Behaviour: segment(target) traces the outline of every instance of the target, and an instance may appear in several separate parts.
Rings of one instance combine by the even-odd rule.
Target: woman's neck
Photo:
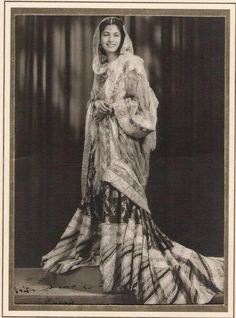
[[[108,55],[107,53],[108,63],[110,63],[116,59],[118,58],[118,54],[116,53],[109,53]]]

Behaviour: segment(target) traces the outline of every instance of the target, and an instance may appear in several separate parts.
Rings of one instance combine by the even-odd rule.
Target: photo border
[[[229,235],[229,226],[232,219],[229,219],[229,184],[231,175],[229,169],[230,160],[232,160],[230,152],[232,146],[230,143],[230,112],[232,114],[230,107],[231,100],[230,91],[230,37],[231,31],[230,24],[230,9],[165,9],[160,8],[154,9],[132,8],[128,9],[110,8],[106,8],[108,4],[114,4],[110,1],[106,2],[94,1],[89,2],[81,1],[70,1],[66,2],[58,1],[4,1],[4,45],[6,42],[5,34],[6,12],[6,8],[5,4],[9,3],[14,4],[19,3],[24,4],[28,7],[10,7],[10,22],[7,27],[10,34],[10,79],[10,104],[10,110],[9,117],[7,118],[7,107],[9,99],[5,98],[3,102],[3,169],[3,223],[2,236],[4,251],[2,259],[2,304],[9,305],[7,308],[8,313],[26,312],[28,317],[31,310],[40,312],[53,311],[58,315],[62,308],[68,312],[77,311],[81,311],[85,318],[84,310],[90,312],[95,311],[98,318],[98,311],[112,312],[116,311],[116,318],[122,312],[132,313],[135,307],[135,313],[139,312],[144,315],[145,312],[154,313],[160,313],[164,317],[163,313],[169,313],[180,312],[190,314],[190,312],[199,313],[222,313],[219,317],[224,318],[223,313],[227,313],[229,309],[229,279],[228,273],[229,269],[229,248],[235,238],[235,227],[233,235]],[[224,155],[224,183],[225,187],[224,198],[224,253],[226,266],[225,275],[225,301],[223,305],[68,305],[64,304],[56,305],[28,305],[14,304],[14,197],[14,162],[15,140],[14,132],[15,130],[15,115],[14,111],[15,105],[15,37],[15,15],[47,15],[97,15],[128,15],[143,16],[148,15],[155,16],[199,16],[210,17],[221,16],[225,17],[225,107]],[[40,7],[34,8],[29,7],[29,3],[40,3],[44,5],[50,3],[58,3],[68,5],[68,3],[93,4],[105,4],[106,7],[100,8],[44,8]],[[7,222],[7,205],[4,200],[6,195],[7,172],[6,153],[9,150],[10,157],[10,172],[8,184],[10,190],[9,195],[10,202],[9,211],[10,211],[9,228],[5,226]],[[9,128],[10,135],[10,149],[4,132]],[[8,274],[5,256],[8,256],[9,266],[9,282],[6,282]],[[9,93],[5,92],[7,82],[5,78],[6,73],[4,72],[3,76],[5,88],[3,98]],[[233,274],[233,300],[235,295],[235,271]],[[233,250],[233,269],[235,266],[235,244]],[[144,4],[146,5],[151,2],[132,2],[138,5]],[[9,295],[6,297],[5,286],[8,286]],[[5,234],[9,229],[9,243]],[[9,60],[5,50],[4,61]],[[6,119],[10,120],[10,126],[6,125]],[[4,306],[2,306],[2,317],[4,317]],[[159,2],[158,4],[166,4],[166,2]],[[235,303],[233,303],[233,312],[235,309]],[[130,2],[121,1],[122,4]],[[231,134],[232,143],[234,139]],[[180,4],[184,7],[184,2]]]

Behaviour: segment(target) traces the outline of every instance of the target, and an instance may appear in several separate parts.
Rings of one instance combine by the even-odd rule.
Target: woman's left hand
[[[113,110],[112,109],[111,105],[110,105],[106,102],[103,100],[96,100],[94,104],[96,111],[94,116],[97,121],[102,120],[106,115],[111,114]]]

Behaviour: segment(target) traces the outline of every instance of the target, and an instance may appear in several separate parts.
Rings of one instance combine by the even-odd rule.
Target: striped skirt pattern
[[[76,211],[56,247],[42,258],[41,264],[44,269],[59,274],[84,266],[99,266],[103,283],[103,291],[108,293],[117,292],[129,292],[134,294],[139,302],[146,304],[206,304],[218,293],[223,292],[224,286],[224,263],[222,258],[206,257],[171,240],[159,229],[152,219],[151,215],[133,203],[126,197],[108,183],[104,183],[101,197],[92,201],[88,198],[82,202],[82,206]]]

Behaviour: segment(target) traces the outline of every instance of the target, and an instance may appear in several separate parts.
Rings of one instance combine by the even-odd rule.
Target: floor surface
[[[60,275],[45,272],[45,271],[39,268],[15,268],[15,303],[18,304],[93,304],[138,304],[133,295],[127,294],[107,294],[103,293],[101,279],[98,267],[84,267],[75,271]],[[223,295],[221,294],[215,297],[211,302],[211,304],[224,304]]]
[[[15,303],[20,304],[136,304],[135,298],[131,295],[123,294],[103,294],[100,275],[98,267],[84,267],[77,271],[61,275],[49,274],[45,273],[45,271],[39,268],[15,268]]]

